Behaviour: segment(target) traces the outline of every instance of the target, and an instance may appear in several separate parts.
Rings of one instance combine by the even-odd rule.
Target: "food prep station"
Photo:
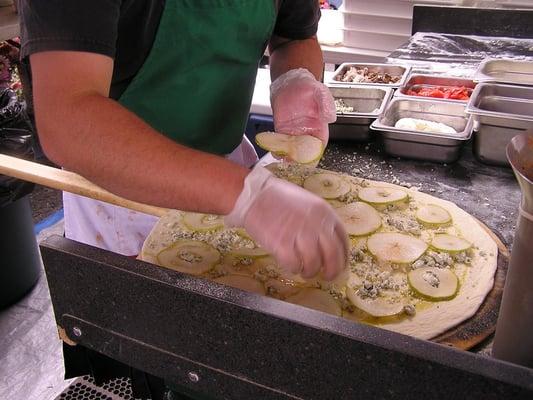
[[[57,237],[53,237],[42,244],[41,249],[61,337],[68,342],[99,352],[133,367],[163,378],[173,385],[228,399],[322,399],[366,397],[370,398],[417,399],[421,396],[433,399],[450,399],[468,393],[472,398],[495,399],[529,399],[533,393],[533,370],[490,358],[490,338],[483,341],[470,352],[360,324],[274,299],[249,293]],[[321,163],[324,168],[408,186],[416,186],[420,190],[457,203],[499,235],[506,246],[511,243],[520,195],[510,169],[481,164],[470,152],[465,152],[457,162],[448,165],[426,161],[402,159],[385,155],[379,142],[332,141]],[[92,383],[76,381],[79,386],[92,388]]]
[[[496,165],[508,165],[505,155],[505,147],[512,137],[532,126],[533,118],[533,61],[488,59],[481,63],[473,78],[413,73],[411,65],[344,63],[339,66],[327,83],[336,102],[338,120],[331,128],[331,138],[358,141],[370,141],[374,135],[382,144],[385,153],[392,156],[448,163],[457,161],[461,155],[464,145],[474,138],[474,153],[481,162]],[[444,124],[454,129],[454,134],[423,131],[397,126],[397,122],[403,118],[410,118]]]
[[[60,336],[66,343],[98,352],[132,367],[164,379],[168,384],[204,394],[210,398],[241,399],[334,399],[347,398],[428,399],[472,398],[495,399],[529,399],[533,397],[533,370],[490,357],[491,337],[485,337],[470,352],[398,334],[215,283],[78,243],[57,236],[44,241],[41,248]],[[326,83],[335,99],[341,101],[344,108],[331,128],[331,140],[319,167],[367,178],[412,187],[455,203],[485,224],[509,248],[512,243],[520,192],[504,154],[505,143],[533,123],[533,62],[499,59],[480,64],[478,72],[468,77],[420,71],[415,63],[391,64],[346,63],[340,66]],[[397,120],[404,117],[425,119],[452,126],[458,134],[450,135],[414,131],[395,127]],[[348,71],[350,65],[385,74],[398,74],[400,79],[392,83],[340,82],[339,78]],[[434,98],[410,95],[409,90],[464,86],[470,100]],[[89,394],[71,398],[88,399],[93,384],[78,382],[78,388],[87,385]]]
[[[421,340],[350,321],[148,264],[54,236],[41,245],[60,335],[64,341],[96,351],[135,368],[162,378],[169,384],[218,398],[245,399],[320,399],[357,397],[403,399],[415,398],[448,399],[467,393],[473,398],[496,399],[504,398],[529,399],[533,394],[533,370],[489,357],[493,330],[501,297],[493,299],[494,314],[489,319],[481,343],[468,352],[434,342]],[[474,101],[484,84],[442,77],[437,79],[409,72],[409,66],[395,66],[403,74],[395,84],[359,84],[328,82],[332,95],[354,110],[339,114],[340,131],[333,125],[331,142],[319,166],[332,170],[412,187],[454,202],[488,226],[508,247],[511,243],[520,193],[510,169],[481,163],[482,156],[468,150],[477,115],[467,111],[480,103]],[[471,102],[407,96],[404,89],[409,85],[456,86],[459,82],[470,89]],[[447,124],[456,130],[456,135],[433,134],[394,128],[395,120],[405,116],[429,119]],[[490,103],[499,92],[490,91],[482,104]],[[498,269],[505,275],[506,261]],[[511,85],[526,92],[531,89]],[[368,68],[383,68],[374,64]]]

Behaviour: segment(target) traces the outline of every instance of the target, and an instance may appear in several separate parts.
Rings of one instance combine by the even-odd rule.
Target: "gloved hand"
[[[334,100],[328,88],[323,84],[317,81],[313,75],[306,69],[301,68],[291,70],[278,77],[271,85],[270,89],[275,131],[281,133],[298,135],[305,134],[315,136],[323,141],[325,147],[329,138],[329,131],[328,124],[336,121],[336,112]]]
[[[260,246],[273,255],[281,266],[294,274],[300,274],[305,278],[313,277],[321,271],[324,279],[331,280],[345,268],[348,249],[348,238],[342,223],[332,208],[326,201],[296,185],[278,178],[264,168],[257,166],[246,177],[243,190],[238,198],[232,211],[225,217],[227,227],[244,227]]]

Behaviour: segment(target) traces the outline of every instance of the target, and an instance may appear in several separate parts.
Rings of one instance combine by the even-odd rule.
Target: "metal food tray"
[[[533,85],[533,61],[523,61],[503,59],[485,59],[480,65],[474,76],[474,82],[489,82],[524,85]]]
[[[404,83],[412,67],[406,65],[392,64],[368,63],[343,63],[336,70],[331,78],[327,83],[337,85],[352,85],[375,86],[397,88],[404,84]],[[386,84],[384,83],[362,82],[345,82],[341,81],[341,77],[345,74],[350,67],[354,67],[361,68],[368,67],[370,71],[374,72],[387,73],[391,75],[396,75],[401,77],[399,81],[395,83]]]
[[[416,86],[441,87],[465,87],[473,90],[477,84],[472,79],[468,79],[455,77],[420,74],[411,74],[407,80],[395,93],[395,97],[400,97],[417,99],[421,99],[425,98],[430,99],[436,99],[440,101],[447,101],[466,103],[469,100],[462,100],[438,98],[421,96],[414,96],[406,93],[408,90]],[[470,92],[470,97],[473,95]]]
[[[533,87],[486,83],[480,83],[476,88],[465,111],[473,116],[475,134],[473,152],[479,160],[488,164],[501,165],[508,165],[505,149],[509,141],[516,135],[533,126]]]
[[[393,98],[384,113],[370,125],[372,129],[377,131],[383,143],[385,152],[394,156],[448,163],[456,161],[459,157],[464,143],[470,139],[472,132],[472,119],[465,114],[465,103],[421,99]],[[396,128],[395,123],[400,119],[409,117],[443,123],[452,127],[457,131],[457,135],[450,135],[415,131]]]
[[[390,88],[365,86],[366,87],[339,86],[328,88],[335,99],[343,99],[348,106],[354,107],[359,112],[349,112],[341,113],[337,112],[337,118],[336,123],[330,125],[330,138],[335,139],[344,139],[356,141],[370,141],[370,125],[384,110],[388,101],[392,96],[393,90]]]

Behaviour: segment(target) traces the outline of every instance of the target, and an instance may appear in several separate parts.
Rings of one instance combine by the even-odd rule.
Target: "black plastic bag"
[[[24,102],[18,99],[16,92],[7,88],[0,91],[0,153],[30,160],[34,159],[33,146],[33,132],[32,125],[26,113],[26,107]],[[4,175],[0,175],[0,207],[5,206],[29,194],[33,189],[34,185],[30,183]]]

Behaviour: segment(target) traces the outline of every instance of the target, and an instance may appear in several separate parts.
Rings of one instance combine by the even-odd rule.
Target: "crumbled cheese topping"
[[[367,269],[366,265],[370,265],[373,261],[372,257],[365,253],[363,248],[359,249],[351,247],[349,254],[349,263],[351,267],[356,267],[358,263],[362,263],[367,264],[362,266],[363,270]],[[357,271],[354,271],[353,268],[352,269],[352,271],[357,273]]]
[[[364,278],[362,284],[358,289],[359,295],[363,298],[370,298],[374,299],[382,294],[383,290],[389,290],[400,291],[401,287],[392,277],[392,273],[385,271],[374,270],[372,271],[367,271],[363,276]]]
[[[410,233],[414,235],[421,235],[421,227],[419,223],[411,217],[393,215],[389,215],[384,218],[385,223],[390,226],[401,232],[405,232]]]
[[[280,274],[278,269],[273,265],[267,265],[254,273],[254,278],[262,282],[265,282],[270,279],[275,279],[279,278]]]
[[[338,198],[339,201],[345,203],[350,203],[355,202],[358,198],[357,193],[353,191],[349,191],[349,192],[343,195]]]
[[[440,284],[440,281],[438,277],[434,271],[433,271],[427,270],[429,271],[425,271],[422,275],[422,278],[430,285],[433,287],[438,288]]]
[[[453,257],[454,261],[458,263],[469,264],[471,264],[472,260],[471,256],[470,256],[468,251],[465,251],[454,254]]]
[[[189,252],[185,251],[181,251],[178,253],[178,257],[182,260],[191,263],[198,263],[202,261],[202,256]]]
[[[416,313],[416,308],[411,304],[406,304],[403,309],[404,313],[409,316],[414,316]]]
[[[245,266],[249,266],[253,264],[253,259],[249,257],[235,257],[235,258],[232,263],[233,266],[236,267]]]
[[[426,267],[449,268],[453,265],[453,259],[448,253],[442,252],[429,251],[410,265],[412,269],[416,269]]]

